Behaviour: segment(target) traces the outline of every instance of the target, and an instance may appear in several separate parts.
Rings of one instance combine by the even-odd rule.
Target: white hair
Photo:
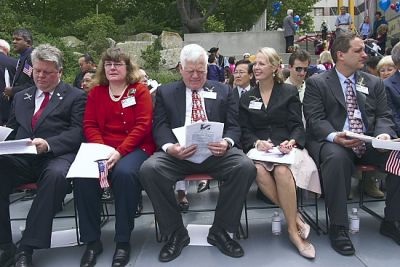
[[[182,67],[182,69],[184,69],[186,65],[186,63],[191,62],[193,63],[202,60],[204,63],[205,67],[207,67],[207,57],[208,59],[207,53],[205,49],[199,45],[195,44],[190,44],[183,47],[180,54],[180,63]]]
[[[10,44],[6,41],[4,39],[0,39],[0,49],[7,53],[8,54],[10,50]]]
[[[287,15],[292,15],[293,13],[293,9],[288,9],[287,11]]]

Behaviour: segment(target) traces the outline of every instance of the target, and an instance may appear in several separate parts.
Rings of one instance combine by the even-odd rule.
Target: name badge
[[[124,99],[121,101],[122,105],[123,109],[124,108],[135,105],[136,104],[135,97],[131,96],[133,97],[128,97]]]
[[[217,94],[216,92],[208,91],[203,91],[203,97],[206,98],[211,99],[215,99],[217,98]]]
[[[262,104],[264,103],[256,101],[252,100],[254,101],[250,101],[249,105],[249,109],[261,110]]]
[[[367,87],[360,85],[357,84],[356,86],[356,90],[365,94],[369,94],[368,87]]]
[[[359,109],[355,109],[353,115],[353,117],[358,119],[362,119],[362,117],[361,113]]]

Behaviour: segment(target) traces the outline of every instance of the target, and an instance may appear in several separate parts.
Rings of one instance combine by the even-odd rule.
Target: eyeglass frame
[[[299,67],[294,67],[295,71],[299,73],[301,73],[302,69],[304,72],[308,72],[309,68],[310,67],[303,67],[297,66]]]
[[[105,62],[104,64],[104,68],[110,69],[114,67],[114,68],[118,69],[124,66],[126,66],[126,63],[118,62]]]

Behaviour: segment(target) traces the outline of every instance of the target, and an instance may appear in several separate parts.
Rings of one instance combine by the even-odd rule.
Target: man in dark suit
[[[336,64],[335,68],[321,74],[310,77],[306,82],[306,88],[304,100],[304,112],[307,123],[306,130],[307,134],[306,147],[320,169],[322,182],[325,194],[325,202],[327,206],[331,224],[329,235],[332,247],[339,253],[343,255],[353,255],[355,250],[347,232],[348,228],[348,220],[346,200],[351,186],[350,180],[356,163],[375,164],[384,169],[389,153],[377,150],[357,139],[349,139],[344,131],[358,132],[386,140],[396,136],[386,98],[383,82],[379,78],[357,70],[362,68],[367,57],[363,40],[350,32],[345,32],[336,38],[331,49],[332,57]],[[382,234],[390,237],[400,245],[400,182],[400,177],[388,173],[387,180],[387,197],[385,211],[385,218],[381,225],[380,230]]]
[[[34,249],[46,248],[50,247],[53,217],[60,207],[68,189],[68,184],[65,178],[71,164],[82,141],[82,123],[86,97],[84,91],[75,88],[60,81],[62,73],[62,55],[59,49],[46,44],[37,47],[32,53],[34,86],[17,93],[14,97],[10,117],[7,126],[13,129],[10,139],[18,139],[31,138],[37,150],[37,154],[7,155],[0,156],[0,252],[0,266],[7,266],[12,262],[15,253],[15,267],[32,266],[32,255]],[[23,234],[17,252],[12,240],[9,209],[9,196],[15,187],[25,183],[37,183],[38,187],[37,195],[34,199],[26,221],[26,228]]]
[[[74,87],[83,89],[82,84],[83,78],[86,73],[90,71],[94,71],[96,70],[96,66],[94,61],[91,55],[87,53],[81,55],[78,60],[78,63],[80,67],[80,71],[75,78],[73,85]]]
[[[10,46],[8,42],[0,38],[0,125],[4,125],[7,121],[9,116],[9,112],[11,104],[9,97],[3,95],[5,88],[10,85],[14,77],[17,60],[13,58],[8,56],[10,50]]]
[[[239,100],[242,94],[250,90],[251,88],[250,82],[253,76],[250,64],[252,63],[248,60],[239,60],[235,65],[235,70],[233,73],[234,79],[234,83],[235,87],[233,89],[233,93],[235,98],[239,103]]]
[[[25,29],[17,29],[13,34],[13,45],[16,52],[20,54],[18,61],[16,70],[14,78],[12,83],[10,87],[5,87],[4,94],[9,97],[13,97],[16,93],[34,85],[33,77],[32,72],[33,68],[32,67],[31,55],[32,51],[33,40],[31,32]]]
[[[155,142],[162,151],[156,153],[143,164],[140,171],[141,182],[152,202],[162,235],[170,237],[160,252],[159,260],[163,262],[171,261],[180,255],[183,248],[188,245],[190,240],[174,196],[173,187],[178,180],[182,180],[186,175],[197,173],[206,173],[223,182],[221,186],[213,224],[209,231],[207,239],[209,243],[217,247],[223,253],[232,257],[240,257],[244,255],[243,250],[239,244],[229,236],[228,232],[236,232],[239,226],[243,204],[250,186],[256,175],[254,164],[238,149],[233,146],[240,141],[240,128],[238,124],[238,107],[233,97],[232,91],[225,85],[220,83],[206,80],[207,74],[207,53],[200,45],[192,44],[184,47],[181,52],[180,59],[180,70],[183,80],[162,86],[158,89],[154,113],[153,130]],[[223,139],[218,142],[208,143],[208,148],[212,155],[199,164],[186,160],[197,152],[197,145],[184,147],[178,143],[171,129],[190,124],[197,119],[196,114],[204,120],[224,123]]]
[[[393,47],[391,57],[398,70],[395,74],[384,80],[389,107],[391,108],[392,113],[396,129],[397,134],[400,135],[400,42]]]

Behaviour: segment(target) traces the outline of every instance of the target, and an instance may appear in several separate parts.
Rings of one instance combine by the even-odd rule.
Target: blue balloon
[[[299,26],[300,25],[296,24],[293,26],[295,27],[295,31],[298,31],[299,27]]]
[[[390,6],[390,0],[380,0],[379,3],[379,7],[384,11],[386,11]]]
[[[300,20],[300,16],[299,15],[295,15],[293,19],[295,23],[298,23]]]
[[[277,10],[273,10],[272,15],[275,16],[279,13],[278,12]]]

